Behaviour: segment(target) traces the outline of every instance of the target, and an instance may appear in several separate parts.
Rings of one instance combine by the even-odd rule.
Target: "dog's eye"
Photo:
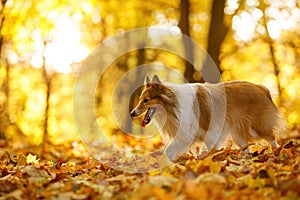
[[[145,103],[146,103],[150,100],[146,98],[142,101]]]

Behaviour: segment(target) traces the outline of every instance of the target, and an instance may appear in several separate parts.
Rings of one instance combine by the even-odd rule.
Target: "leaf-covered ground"
[[[184,155],[172,165],[156,171],[133,174],[115,170],[98,162],[89,155],[80,143],[74,142],[69,145],[47,145],[43,152],[41,147],[22,146],[14,144],[2,144],[0,155],[1,159],[0,166],[0,199],[72,199],[76,200],[85,199],[165,199],[169,200],[176,199],[227,199],[300,199],[300,137],[297,136],[284,140],[279,149],[272,151],[266,147],[258,146],[250,154],[242,150],[227,149],[206,155]]]

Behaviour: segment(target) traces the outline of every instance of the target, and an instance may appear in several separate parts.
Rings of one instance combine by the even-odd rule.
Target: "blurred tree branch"
[[[43,55],[43,62],[42,71],[43,77],[46,87],[45,108],[44,115],[44,119],[43,136],[42,144],[43,146],[43,153],[44,151],[45,153],[46,145],[49,141],[48,128],[49,115],[50,101],[51,85],[52,75],[49,75],[47,72],[46,67],[45,58]],[[46,46],[46,42],[44,42],[45,47]],[[42,155],[43,157],[43,154]]]
[[[278,90],[278,104],[280,105],[282,101],[281,96],[282,91],[283,89],[281,85],[279,74],[280,74],[280,68],[277,61],[275,54],[274,42],[270,35],[269,28],[268,30],[267,23],[268,20],[265,13],[263,16],[263,21],[262,19],[263,27],[264,25],[266,31],[266,35],[264,39],[267,44],[269,45],[270,49],[271,60],[273,64],[274,68],[274,73],[276,77]],[[261,2],[261,6],[260,8],[264,14],[267,6],[263,3],[265,2]]]

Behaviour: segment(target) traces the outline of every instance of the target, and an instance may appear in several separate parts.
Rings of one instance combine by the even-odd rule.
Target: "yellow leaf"
[[[27,162],[26,163],[26,158],[22,153],[18,153],[17,160],[17,166],[22,166],[26,164]]]
[[[40,159],[39,158],[38,160],[36,155],[29,154],[26,158],[26,163],[29,164],[37,164],[38,163]]]
[[[209,165],[210,169],[210,172],[217,173],[221,171],[221,168],[220,163],[216,162],[211,162],[210,167]]]
[[[154,194],[155,197],[160,200],[170,200],[174,199],[174,197],[172,193],[170,192],[166,192],[166,190],[162,188],[158,187],[153,187],[152,190]]]
[[[212,183],[210,182],[222,184],[227,184],[227,181],[225,177],[217,173],[204,173],[200,175],[194,180],[197,183]]]
[[[172,187],[172,185],[176,183],[179,180],[175,178],[170,176],[150,176],[149,179],[149,183],[154,186],[161,187]]]

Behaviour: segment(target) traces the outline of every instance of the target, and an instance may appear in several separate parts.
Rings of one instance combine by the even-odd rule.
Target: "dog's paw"
[[[175,151],[170,148],[166,148],[165,153],[170,160],[173,161],[177,160],[179,156],[176,151]]]

